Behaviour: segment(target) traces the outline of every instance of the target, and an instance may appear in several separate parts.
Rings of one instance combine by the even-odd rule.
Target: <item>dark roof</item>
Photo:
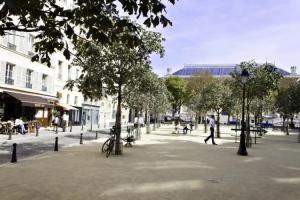
[[[209,73],[213,75],[214,76],[229,76],[232,71],[233,73],[236,69],[238,71],[240,70],[238,66],[234,64],[230,64],[232,65],[188,65],[181,69],[173,73],[173,75],[180,76],[190,76],[194,74],[205,73]],[[282,69],[278,68],[276,69],[284,76],[290,75],[290,73]]]

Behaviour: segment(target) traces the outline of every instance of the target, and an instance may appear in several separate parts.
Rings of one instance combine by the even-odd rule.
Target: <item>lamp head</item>
[[[243,69],[241,73],[242,83],[246,83],[248,79],[249,75],[248,71],[245,69]]]

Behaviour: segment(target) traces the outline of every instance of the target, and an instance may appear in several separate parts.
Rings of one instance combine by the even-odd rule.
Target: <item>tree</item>
[[[185,79],[178,77],[176,77],[172,76],[168,78],[165,83],[169,92],[172,94],[172,99],[173,115],[174,118],[176,112],[180,114],[180,110],[182,105],[186,99],[187,97],[186,91],[187,83]]]
[[[198,119],[202,114],[206,115],[206,114],[209,109],[208,110],[205,103],[203,100],[203,90],[206,86],[206,85],[210,83],[213,79],[212,75],[208,73],[202,73],[194,75],[187,79],[187,90],[189,95],[188,99],[189,99],[187,103],[188,107],[196,113],[196,128],[195,126],[196,130],[198,126]],[[205,132],[207,132],[206,120],[205,123]]]
[[[203,99],[202,101],[206,103],[206,108],[210,109],[217,113],[217,137],[220,138],[220,115],[224,108],[226,108],[227,104],[227,103],[231,97],[231,90],[227,84],[224,84],[224,81],[219,79],[214,79],[213,81],[206,85],[206,86],[203,90]]]
[[[165,85],[164,80],[160,78],[153,72],[150,71],[144,75],[140,84],[130,88],[126,88],[130,90],[125,92],[127,94],[125,98],[125,102],[129,105],[129,107],[140,111],[145,110],[147,114],[147,120],[146,118],[147,128],[147,133],[150,133],[150,113],[152,113],[155,118],[160,114],[166,111],[170,108],[169,98],[170,100],[170,94]],[[155,128],[155,122],[154,125]]]
[[[171,21],[164,16],[166,5],[160,0],[138,0],[134,1],[130,0],[72,0],[73,6],[65,6],[57,0],[29,0],[25,1],[21,0],[0,0],[0,36],[12,34],[10,31],[29,32],[34,32],[38,33],[36,37],[35,50],[38,54],[33,57],[32,60],[46,62],[50,67],[50,59],[49,55],[57,51],[62,51],[68,60],[70,56],[68,40],[74,43],[80,38],[91,40],[101,44],[110,43],[117,41],[121,41],[128,46],[138,46],[141,41],[136,35],[138,28],[136,24],[131,22],[128,18],[124,18],[120,13],[124,15],[134,15],[138,18],[144,18],[144,24],[148,27],[155,26],[162,24],[163,26],[172,25]],[[170,4],[175,4],[175,0],[167,0]],[[128,32],[123,34],[126,28]]]
[[[247,132],[247,146],[249,145],[250,139],[250,108],[251,104],[256,103],[260,100],[259,105],[263,105],[263,103],[268,96],[279,88],[279,82],[282,76],[278,70],[274,65],[267,63],[260,65],[253,60],[246,62],[241,62],[239,66],[235,72],[231,74],[233,79],[230,85],[233,92],[234,96],[240,97],[242,93],[242,84],[240,70],[245,69],[248,71],[249,75],[246,85],[246,108],[247,124],[246,128]],[[263,110],[260,106],[259,113],[256,113],[257,116],[261,116],[259,119],[259,123],[263,122],[262,121],[262,115]]]
[[[110,45],[104,45],[87,42],[83,40],[78,41],[76,46],[77,56],[74,63],[82,67],[83,72],[79,79],[68,82],[67,87],[72,89],[76,85],[79,89],[79,91],[83,93],[83,95],[92,99],[101,99],[103,88],[108,95],[116,96],[117,102],[117,109],[115,127],[116,125],[116,154],[120,154],[119,143],[120,143],[121,123],[121,108],[125,94],[124,93],[126,87],[130,88],[132,85],[140,84],[144,74],[150,70],[150,63],[149,58],[151,53],[158,53],[163,57],[164,50],[161,44],[162,39],[160,33],[150,32],[144,30],[141,39],[144,44],[134,48],[129,48],[121,42],[115,42]]]
[[[288,119],[295,114],[299,113],[300,111],[300,85],[299,83],[296,83],[292,84],[287,88],[284,87],[279,90],[277,95],[276,98],[276,104],[277,112],[279,112],[283,117],[283,126],[285,132],[286,130],[287,135],[289,134],[288,129],[288,123],[286,123],[286,119]]]

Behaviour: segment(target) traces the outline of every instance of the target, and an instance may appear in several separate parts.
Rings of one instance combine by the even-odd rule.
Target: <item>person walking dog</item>
[[[214,118],[213,114],[209,120],[210,128],[210,132],[211,132],[209,136],[203,141],[206,143],[207,143],[207,142],[210,138],[212,139],[212,143],[213,145],[217,145],[214,140],[214,135],[215,121],[215,116]]]

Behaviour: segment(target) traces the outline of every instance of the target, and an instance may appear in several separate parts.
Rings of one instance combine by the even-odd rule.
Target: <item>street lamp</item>
[[[240,141],[239,148],[237,153],[238,155],[247,156],[248,154],[246,149],[245,136],[245,103],[245,86],[248,79],[249,75],[248,71],[245,69],[243,69],[241,75],[243,86],[242,106],[242,125],[240,137]]]

